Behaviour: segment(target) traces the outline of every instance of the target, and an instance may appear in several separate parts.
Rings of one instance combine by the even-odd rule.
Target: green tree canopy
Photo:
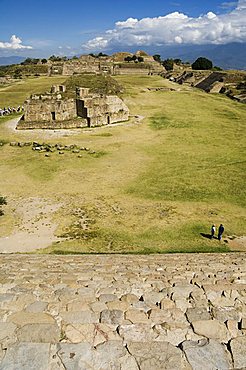
[[[154,56],[153,54],[153,59],[158,62],[161,63],[161,56],[159,54],[155,54]]]
[[[195,70],[209,70],[213,68],[213,62],[208,59],[203,57],[199,57],[192,65],[192,69]]]
[[[165,68],[167,71],[172,70],[173,70],[173,67],[174,63],[173,59],[167,59],[162,62],[162,63]]]

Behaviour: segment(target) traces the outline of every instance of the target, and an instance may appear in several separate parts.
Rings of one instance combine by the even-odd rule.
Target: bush
[[[1,196],[0,197],[0,205],[7,205],[7,202],[5,197]]]
[[[208,59],[203,57],[199,57],[192,65],[192,69],[195,70],[209,70],[213,68],[213,62]]]
[[[6,205],[7,203],[6,198],[2,196],[0,196],[0,216],[3,216],[4,214],[4,212],[1,207],[2,205]]]
[[[153,54],[153,59],[158,62],[161,63],[161,56],[159,54],[155,54],[154,56]]]
[[[173,67],[174,63],[173,59],[167,59],[162,62],[162,63],[165,68],[167,71],[172,70],[173,70]]]

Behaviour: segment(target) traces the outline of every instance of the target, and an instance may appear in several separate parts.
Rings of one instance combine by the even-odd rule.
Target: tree
[[[21,68],[17,68],[14,72],[13,77],[16,79],[20,78],[21,80],[22,76],[22,73]]]
[[[137,58],[138,62],[144,62],[144,58],[140,56]]]
[[[124,58],[124,61],[127,61],[129,63],[132,59],[132,57],[130,56],[128,56]]]
[[[23,65],[27,65],[38,64],[39,60],[38,58],[27,58],[20,64]]]
[[[42,64],[46,64],[47,63],[47,59],[43,58],[41,61]]]
[[[104,53],[100,52],[99,51],[98,57],[107,57],[108,55]]]
[[[53,55],[49,57],[49,61],[50,60],[53,62],[57,62],[61,61],[66,60],[66,57],[61,57]]]
[[[192,69],[195,70],[209,70],[213,68],[213,62],[208,59],[203,57],[199,57],[192,65]]]
[[[153,59],[158,62],[161,63],[161,56],[159,54],[155,54],[154,56],[153,54]]]
[[[182,62],[182,60],[178,58],[177,58],[173,60],[175,64],[180,65]]]
[[[162,63],[165,68],[167,71],[172,70],[173,70],[173,67],[174,63],[173,59],[167,59],[162,62]]]

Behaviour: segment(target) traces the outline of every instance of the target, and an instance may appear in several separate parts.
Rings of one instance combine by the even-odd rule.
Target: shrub
[[[173,59],[167,59],[162,62],[162,63],[165,68],[167,71],[172,70],[173,70],[173,67],[174,63]]]
[[[195,70],[209,70],[213,68],[213,62],[208,59],[203,57],[199,57],[192,65],[192,69]]]

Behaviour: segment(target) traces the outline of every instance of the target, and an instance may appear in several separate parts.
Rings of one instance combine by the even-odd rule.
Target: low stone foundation
[[[60,129],[64,129],[83,128],[88,127],[88,124],[87,119],[81,118],[77,118],[73,120],[63,121],[51,121],[33,122],[29,122],[22,120],[19,121],[17,126],[16,129],[18,130],[39,129],[53,129],[51,130]]]

